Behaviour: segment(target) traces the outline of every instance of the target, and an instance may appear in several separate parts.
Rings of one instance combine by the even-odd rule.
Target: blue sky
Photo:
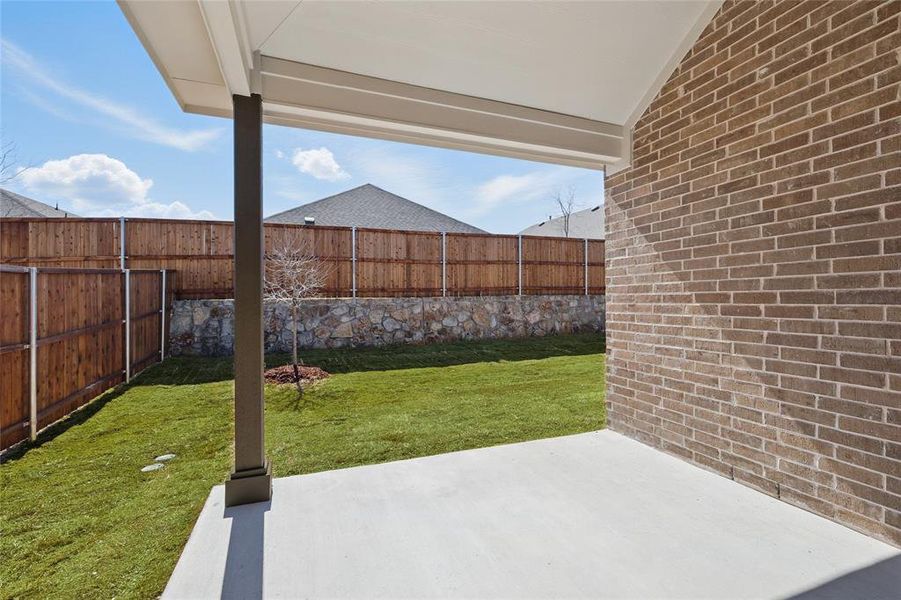
[[[232,218],[232,136],[230,120],[182,113],[115,2],[3,2],[0,6],[0,35],[3,41],[0,86],[3,143],[15,144],[17,165],[31,167],[7,186],[24,194],[86,216],[112,215],[228,219]],[[494,233],[516,232],[555,213],[553,198],[555,191],[574,189],[578,205],[586,208],[603,202],[603,178],[600,172],[461,152],[274,126],[264,126],[264,211],[268,215],[369,182]]]

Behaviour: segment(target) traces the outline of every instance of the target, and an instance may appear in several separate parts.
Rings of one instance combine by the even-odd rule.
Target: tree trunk
[[[292,303],[292,362],[296,386],[300,395],[302,396],[304,391],[302,386],[298,363],[298,346],[297,342],[298,328],[298,313],[296,303]]]

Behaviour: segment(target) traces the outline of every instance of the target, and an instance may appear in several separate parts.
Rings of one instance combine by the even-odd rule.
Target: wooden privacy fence
[[[596,294],[604,292],[604,242],[600,240],[504,235],[419,232],[320,226],[265,224],[265,240],[267,252],[286,239],[305,239],[320,259],[329,265],[325,296],[414,296],[524,294]],[[177,298],[232,297],[233,222],[138,219],[37,219],[15,218],[0,220],[0,262],[19,265],[135,269],[172,269],[178,274],[173,290]]]
[[[51,267],[29,268],[0,264],[0,444],[2,450],[28,437],[34,438],[38,431],[85,404],[105,390],[129,379],[145,367],[164,358],[166,342],[166,317],[171,299],[171,275],[163,270],[82,269]]]

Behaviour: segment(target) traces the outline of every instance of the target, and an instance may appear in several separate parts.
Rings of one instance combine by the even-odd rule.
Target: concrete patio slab
[[[696,467],[608,430],[585,434],[454,453],[384,464],[276,479],[272,502],[225,509],[223,487],[214,487],[164,593],[163,598],[577,598],[897,598],[901,587],[901,553],[895,548]]]

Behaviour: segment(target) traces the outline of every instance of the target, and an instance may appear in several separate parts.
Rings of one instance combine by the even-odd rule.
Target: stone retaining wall
[[[603,295],[589,296],[524,296],[333,299],[316,299],[307,301],[302,309],[299,341],[301,348],[325,348],[471,339],[537,336],[585,331],[604,332],[605,300]],[[174,303],[170,323],[170,355],[222,356],[232,354],[234,329],[233,300],[181,300]],[[291,349],[290,309],[286,306],[266,306],[264,318],[266,328],[265,343],[267,352],[285,352]]]

